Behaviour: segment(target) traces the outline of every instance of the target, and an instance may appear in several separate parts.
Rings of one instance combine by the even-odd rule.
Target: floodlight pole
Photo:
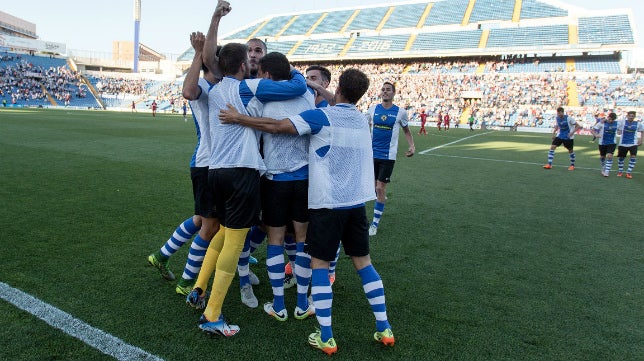
[[[133,72],[138,74],[139,62],[139,37],[141,14],[141,0],[134,0],[134,51],[133,68]]]

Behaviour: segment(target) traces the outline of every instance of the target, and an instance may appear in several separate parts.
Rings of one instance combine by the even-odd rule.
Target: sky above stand
[[[36,24],[36,32],[41,40],[66,44],[68,50],[79,50],[112,53],[112,40],[134,40],[134,0],[84,1],[65,6],[65,2],[45,0],[20,1],[14,0],[3,0],[1,11],[30,22]],[[142,0],[140,30],[140,42],[157,51],[166,54],[180,54],[190,47],[189,34],[194,31],[206,32],[217,0],[207,2],[196,0]],[[318,0],[240,1],[230,0],[232,12],[221,21],[220,32],[222,36],[233,32],[244,26],[271,15],[308,11],[317,11],[338,8],[349,8],[406,3],[410,1],[362,0]],[[566,0],[562,3],[590,10],[597,10],[631,8],[633,12],[636,34],[641,48],[644,37],[644,1],[624,0]]]

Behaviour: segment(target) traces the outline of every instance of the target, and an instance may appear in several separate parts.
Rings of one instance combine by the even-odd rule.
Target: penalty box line
[[[14,288],[3,282],[0,282],[0,298],[27,312],[69,335],[78,339],[90,346],[102,352],[119,360],[128,361],[141,360],[158,361],[164,360],[139,348],[128,344],[116,337],[92,326],[55,307],[44,302],[18,289]]]

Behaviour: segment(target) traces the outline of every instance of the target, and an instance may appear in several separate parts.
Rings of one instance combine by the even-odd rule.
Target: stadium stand
[[[568,44],[568,26],[564,25],[549,25],[547,26],[539,26],[519,28],[491,29],[489,38],[487,44],[487,48],[529,47],[540,46],[564,46]]]
[[[421,16],[427,7],[427,3],[419,3],[417,4],[408,4],[395,6],[393,11],[383,28],[384,29],[414,28],[417,26]]]
[[[344,11],[339,11],[329,12],[315,29],[312,33],[313,34],[340,33],[341,30],[353,14],[355,12],[352,10],[346,10]]]
[[[628,16],[624,15],[616,15],[614,16],[605,16],[585,17],[579,18],[579,44],[631,44],[634,42],[632,28]]]
[[[468,30],[464,31],[440,32],[419,34],[410,50],[415,51],[425,51],[441,49],[460,49],[477,48],[481,34],[481,30]]]
[[[282,52],[303,71],[309,64],[323,64],[333,72],[330,90],[334,89],[340,72],[349,67],[357,67],[369,74],[372,85],[359,105],[362,110],[379,101],[380,84],[387,80],[398,84],[397,102],[415,116],[424,108],[432,118],[440,111],[449,113],[454,121],[461,121],[473,114],[479,126],[548,128],[552,126],[557,105],[565,105],[572,115],[586,122],[594,122],[594,114],[604,109],[615,109],[620,115],[632,107],[643,107],[644,78],[638,74],[628,74],[621,53],[634,47],[633,20],[628,12],[616,10],[605,13],[578,10],[563,3],[535,0],[444,0],[435,2],[419,1],[349,9],[339,9],[268,16],[224,36],[222,42],[244,42],[253,36],[267,41],[268,50]],[[85,71],[80,75],[70,71],[64,59],[44,57],[29,58],[42,76],[20,77],[18,54],[4,53],[0,63],[0,96],[17,105],[32,106],[62,106],[95,107],[102,103],[109,108],[130,109],[133,101],[137,109],[148,109],[152,100],[157,100],[159,111],[176,112],[184,100],[181,96],[181,78],[168,80],[146,79],[144,75]],[[179,62],[191,63],[194,52],[190,48],[178,57]]]
[[[383,19],[385,15],[389,9],[388,7],[378,7],[376,8],[370,8],[359,10],[357,14],[346,28],[345,31],[375,30]]]
[[[470,17],[470,22],[478,22],[494,20],[507,21],[512,20],[513,13],[516,0],[477,0],[474,5],[473,11]]]
[[[521,19],[549,18],[564,17],[568,16],[568,11],[564,9],[542,2],[535,0],[522,0],[522,6],[520,15]]]
[[[442,25],[459,24],[461,23],[470,0],[449,0],[434,3],[428,16],[425,23],[425,26],[433,26]]]

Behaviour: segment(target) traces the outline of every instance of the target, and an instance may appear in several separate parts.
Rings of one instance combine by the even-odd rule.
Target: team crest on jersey
[[[388,117],[386,114],[382,114],[384,115],[381,115],[380,119],[382,120],[380,121],[386,122]]]

